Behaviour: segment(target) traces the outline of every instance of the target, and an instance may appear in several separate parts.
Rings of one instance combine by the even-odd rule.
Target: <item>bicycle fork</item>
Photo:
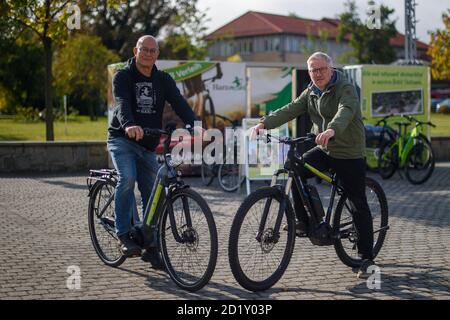
[[[167,202],[167,207],[171,228],[172,233],[175,239],[179,243],[183,243],[192,241],[190,234],[190,230],[192,230],[192,221],[189,206],[188,200],[185,196],[181,196],[183,207],[183,211],[185,219],[185,224],[177,228],[177,224],[171,200]],[[179,230],[181,230],[184,229],[183,235],[180,235]]]
[[[276,185],[277,176],[285,170],[279,170],[273,175],[271,183],[271,187],[277,187],[280,191],[281,196],[280,203],[274,228],[270,229],[271,228],[266,229],[266,224],[267,220],[271,207],[273,198],[268,198],[266,201],[261,219],[256,239],[260,243],[265,235],[270,231],[272,235],[268,235],[266,240],[270,240],[277,244],[280,236],[280,229],[284,213],[286,209],[288,199],[290,190],[292,185],[292,177],[290,176],[283,191],[282,185]]]

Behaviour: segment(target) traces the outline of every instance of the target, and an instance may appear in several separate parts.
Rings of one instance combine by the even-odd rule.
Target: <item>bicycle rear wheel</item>
[[[273,286],[283,275],[290,261],[293,252],[295,241],[295,217],[292,209],[288,204],[283,214],[281,225],[278,234],[273,233],[282,197],[281,191],[273,187],[263,187],[250,194],[244,201],[238,210],[232,224],[229,239],[229,261],[232,272],[235,278],[241,286],[250,291],[258,291],[265,290]],[[257,238],[262,216],[266,203],[269,207],[267,219],[261,237]]]
[[[115,221],[114,200],[115,184],[111,181],[99,181],[94,184],[89,200],[88,215],[88,222],[90,235],[93,246],[100,259],[108,266],[116,267],[122,264],[127,259],[123,255],[119,245],[115,230]]]
[[[334,244],[335,249],[338,256],[343,263],[352,268],[359,267],[362,261],[358,254],[357,245],[359,237],[353,219],[353,212],[352,207],[348,199],[346,193],[340,197],[336,207],[333,220],[333,234],[339,235]],[[385,194],[381,186],[373,179],[366,177],[366,195],[373,221],[374,242],[373,253],[374,258],[377,256],[384,242],[388,227],[388,207]]]
[[[236,191],[239,187],[244,181],[245,177],[239,174],[240,164],[220,164],[218,171],[218,176],[219,184],[224,191],[231,192]]]
[[[206,186],[210,186],[213,181],[215,177],[215,164],[207,164],[203,161],[202,160],[201,169],[201,175],[202,183]]]
[[[435,164],[435,160],[433,151],[430,143],[426,137],[420,134],[418,137],[414,139],[414,144],[407,156],[405,167],[406,175],[407,179],[413,184],[421,184],[429,179],[434,169]]]
[[[160,223],[160,246],[163,259],[170,277],[180,288],[190,291],[197,291],[206,285],[213,274],[216,265],[218,250],[218,243],[216,227],[213,216],[205,200],[197,193],[190,189],[186,188],[174,192],[165,207]],[[187,211],[192,222],[190,227],[187,219]],[[172,220],[170,214],[170,205],[172,206],[173,212]]]

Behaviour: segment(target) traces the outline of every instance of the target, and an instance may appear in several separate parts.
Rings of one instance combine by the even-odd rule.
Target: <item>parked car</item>
[[[436,112],[437,106],[437,104],[444,100],[445,99],[437,99],[433,98],[431,99],[431,103],[430,108],[432,113]]]
[[[450,112],[450,98],[442,101],[437,104],[436,111],[438,113],[442,113],[449,114]]]

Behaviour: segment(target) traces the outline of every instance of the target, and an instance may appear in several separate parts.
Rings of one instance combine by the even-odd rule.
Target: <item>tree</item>
[[[58,51],[56,56],[53,70],[57,92],[63,95],[70,95],[70,101],[78,102],[78,108],[80,112],[89,114],[92,120],[96,120],[99,113],[98,106],[105,102],[107,77],[107,65],[113,63],[121,61],[119,56],[109,50],[101,43],[101,39],[98,37],[78,34],[72,37],[62,49]]]
[[[329,33],[327,30],[323,29],[318,31],[318,35],[316,37],[312,34],[311,30],[308,30],[307,35],[307,45],[303,44],[300,46],[303,53],[308,56],[312,55],[313,53],[317,51],[321,51],[325,52],[328,51],[327,45],[329,37]]]
[[[0,104],[0,109],[4,112],[12,114],[16,113],[17,107],[37,107],[43,110],[45,103],[44,93],[41,89],[41,82],[45,74],[43,49],[40,45],[39,40],[31,31],[25,31],[16,39],[5,38],[0,41],[0,52],[2,52],[0,62],[0,84],[3,100]]]
[[[204,59],[207,53],[207,46],[204,40],[206,29],[204,25],[207,19],[205,13],[196,12],[198,13],[187,13],[183,16],[176,15],[173,20],[171,25],[166,26],[165,30],[166,36],[160,44],[161,52],[161,57],[168,59],[200,60]]]
[[[396,52],[390,44],[390,39],[394,37],[397,33],[395,26],[395,21],[392,21],[389,17],[395,10],[382,5],[379,8],[379,14],[380,24],[379,28],[369,28],[367,23],[361,21],[356,10],[357,8],[353,0],[349,0],[344,4],[348,10],[339,15],[340,23],[338,29],[338,35],[337,40],[342,41],[344,37],[349,36],[349,45],[353,48],[353,52],[352,56],[357,59],[357,63],[377,63],[381,64],[394,62],[396,58]],[[368,5],[374,7],[374,2],[369,0]]]
[[[165,59],[182,60],[201,60],[205,58],[207,50],[205,44],[199,45],[195,45],[194,42],[190,36],[185,34],[172,34],[167,36],[160,44],[160,57]]]
[[[166,32],[169,35],[184,35],[187,33],[177,32],[167,32],[167,27],[189,29],[190,25],[202,20],[204,16],[196,7],[197,0],[148,0],[124,1],[118,8],[107,8],[108,0],[98,0],[95,7],[87,8],[85,18],[88,22],[88,31],[102,38],[103,44],[110,49],[114,50],[120,55],[122,59],[128,59],[132,54],[132,49],[140,36],[148,34],[156,37],[162,35]],[[170,42],[175,38],[169,38]]]
[[[12,35],[19,33],[26,29],[32,30],[39,38],[44,49],[45,77],[44,85],[45,89],[46,125],[46,141],[54,141],[53,120],[53,106],[52,101],[53,95],[52,84],[53,74],[52,76],[53,49],[54,45],[61,42],[67,38],[68,32],[67,23],[74,13],[67,10],[72,7],[71,1],[65,0],[57,1],[53,0],[4,0],[2,3],[2,20],[0,26],[10,25],[9,31]],[[82,3],[89,4],[93,4],[97,1],[91,0],[86,0]],[[108,1],[113,5],[117,1]]]
[[[437,80],[450,80],[450,14],[450,9],[447,9],[447,12],[442,14],[442,19],[444,23],[444,29],[435,31],[430,33],[431,37],[430,45],[427,53],[431,56],[432,60],[431,66],[431,70],[433,78]]]

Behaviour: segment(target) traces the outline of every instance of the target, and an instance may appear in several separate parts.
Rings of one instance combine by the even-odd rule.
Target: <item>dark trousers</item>
[[[303,154],[305,161],[312,166],[321,171],[325,171],[331,169],[335,172],[340,183],[346,191],[353,214],[354,223],[359,236],[358,244],[358,252],[363,259],[373,259],[373,223],[365,192],[365,186],[366,164],[364,159],[338,159],[330,157],[318,147],[316,147]],[[296,185],[294,184],[292,189],[294,202],[294,207],[298,217],[307,225],[309,220],[301,201],[300,195]],[[305,168],[301,168],[301,175],[306,179],[316,176]]]

